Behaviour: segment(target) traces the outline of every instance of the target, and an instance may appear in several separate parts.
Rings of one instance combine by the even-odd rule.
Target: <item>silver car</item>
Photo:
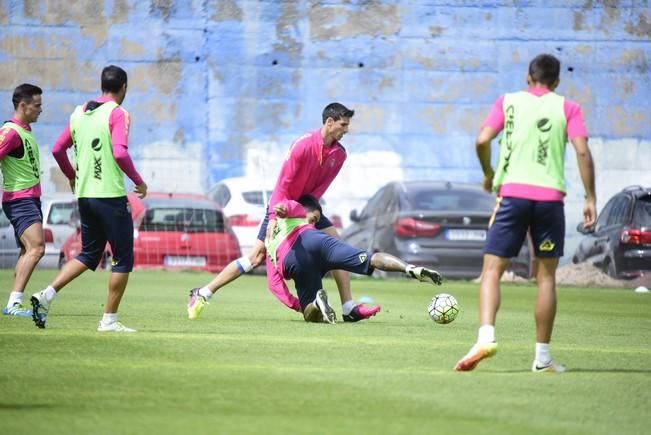
[[[41,198],[43,217],[43,226],[45,241],[45,255],[40,261],[37,267],[42,268],[57,268],[59,264],[61,244],[75,231],[77,204],[76,198],[71,194],[66,195],[46,196]],[[0,268],[14,269],[20,251],[15,242],[14,230],[5,214],[0,209]]]

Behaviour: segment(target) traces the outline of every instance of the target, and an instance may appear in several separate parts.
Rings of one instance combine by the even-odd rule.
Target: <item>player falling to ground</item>
[[[107,241],[110,245],[113,257],[107,300],[102,318],[97,329],[100,332],[135,332],[118,321],[118,308],[133,267],[133,223],[128,205],[123,174],[128,175],[135,185],[135,191],[141,199],[147,194],[147,187],[135,168],[127,150],[129,122],[129,113],[120,106],[124,100],[127,90],[127,73],[121,68],[112,65],[104,68],[101,75],[102,96],[77,107],[70,118],[70,122],[53,147],[53,155],[67,178],[78,199],[81,227],[82,250],[78,256],[67,263],[52,283],[45,289],[32,295],[33,319],[37,327],[44,328],[51,303],[61,289],[88,269],[95,270],[102,259]],[[70,163],[65,151],[74,145],[75,157],[75,170]]]
[[[303,196],[298,201],[286,200],[276,204],[274,210],[278,220],[272,234],[266,241],[267,257],[266,264],[269,289],[285,305],[297,311],[302,312],[306,321],[336,323],[336,312],[330,307],[326,293],[322,288],[322,277],[329,271],[339,269],[370,276],[375,268],[385,271],[402,272],[415,279],[441,285],[441,275],[436,271],[408,264],[398,258],[386,253],[370,253],[345,243],[337,238],[316,229],[315,224],[321,217],[322,210],[318,201],[310,196]],[[198,300],[189,315],[197,317],[207,303],[197,295]],[[293,279],[298,297],[290,293],[285,283],[285,279]]]
[[[15,88],[12,98],[15,111],[13,118],[3,124],[0,130],[0,163],[3,179],[2,209],[13,227],[17,246],[21,249],[16,263],[13,287],[7,304],[3,311],[4,315],[24,317],[31,317],[32,312],[23,306],[22,299],[24,291],[33,271],[45,252],[45,245],[42,224],[39,147],[32,133],[30,124],[36,122],[42,110],[42,89],[30,84],[22,84]]]
[[[274,228],[276,221],[274,206],[282,201],[291,200],[296,201],[305,194],[320,199],[340,171],[347,157],[346,152],[340,142],[348,130],[354,111],[339,103],[331,103],[324,108],[322,115],[322,127],[298,138],[291,146],[286,159],[281,168],[279,176],[271,197],[265,218],[262,224],[254,247],[250,253],[231,263],[203,288],[191,290],[188,311],[201,297],[203,302],[208,301],[217,290],[245,273],[262,264],[266,257],[264,241]],[[380,306],[367,306],[354,303],[350,286],[350,277],[347,271],[333,269],[332,273],[336,282],[340,296],[344,320],[354,322],[368,318],[380,311]],[[328,218],[323,215],[316,224],[316,228],[333,237],[340,236]]]
[[[580,174],[586,194],[583,212],[584,227],[588,228],[595,224],[596,212],[595,180],[593,161],[587,142],[587,134],[579,105],[555,93],[560,80],[560,63],[553,55],[541,54],[530,62],[527,78],[528,90],[506,94],[495,103],[476,141],[478,155],[484,174],[484,189],[498,192],[497,206],[491,221],[485,246],[480,287],[480,325],[477,342],[455,366],[456,371],[472,371],[482,359],[493,356],[497,351],[495,332],[495,321],[500,302],[500,279],[511,258],[516,256],[525,239],[528,229],[531,233],[537,265],[536,278],[538,289],[535,307],[536,337],[535,355],[532,372],[562,372],[566,369],[553,360],[550,351],[550,343],[556,311],[556,290],[555,273],[564,248],[565,222],[563,199],[566,193],[564,174],[565,148],[568,137],[574,147]],[[490,143],[503,128],[497,172],[491,166]]]

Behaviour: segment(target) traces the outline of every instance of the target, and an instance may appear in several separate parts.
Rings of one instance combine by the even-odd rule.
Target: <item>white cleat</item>
[[[335,312],[329,304],[327,295],[326,291],[322,289],[317,292],[316,298],[314,302],[317,307],[321,313],[323,317],[323,321],[332,324],[336,323],[336,316]]]
[[[99,332],[124,332],[131,333],[136,332],[136,330],[125,326],[121,322],[117,321],[109,324],[105,324],[100,320],[97,330]]]
[[[534,360],[532,367],[532,372],[540,373],[544,372],[555,373],[562,373],[566,371],[566,368],[552,360],[546,364],[541,364],[538,360]]]

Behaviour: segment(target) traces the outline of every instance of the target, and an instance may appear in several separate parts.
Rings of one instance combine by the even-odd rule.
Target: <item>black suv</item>
[[[582,239],[572,258],[573,263],[588,261],[600,268],[611,277],[622,279],[632,279],[651,272],[651,188],[646,188],[639,186],[629,186],[612,197],[607,203],[599,215],[593,230],[584,230],[581,223],[576,229],[586,236]]]

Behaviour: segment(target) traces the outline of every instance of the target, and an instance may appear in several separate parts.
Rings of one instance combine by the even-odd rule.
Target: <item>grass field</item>
[[[135,272],[121,306],[121,321],[139,330],[136,334],[98,334],[95,330],[106,294],[107,273],[86,273],[62,292],[52,306],[46,330],[38,330],[29,319],[0,317],[0,433],[13,434],[216,434],[333,434],[337,433],[368,434],[500,433],[513,434],[648,434],[651,423],[651,296],[624,290],[561,288],[552,354],[570,370],[561,375],[531,373],[534,333],[532,309],[535,290],[530,286],[505,285],[497,329],[501,352],[470,373],[454,373],[451,368],[475,340],[477,324],[477,292],[475,283],[446,283],[441,289],[405,280],[354,280],[355,296],[371,296],[384,310],[370,321],[353,324],[319,325],[303,323],[302,317],[278,304],[266,289],[263,277],[244,277],[217,295],[199,320],[187,321],[185,309],[188,288],[205,283],[210,275],[194,273]],[[454,324],[440,326],[427,319],[426,305],[437,290],[455,294],[462,310]],[[55,271],[37,271],[31,280],[29,294],[51,281]],[[0,271],[0,303],[5,304],[12,278],[12,271]],[[333,280],[325,282],[338,316],[341,312]]]

